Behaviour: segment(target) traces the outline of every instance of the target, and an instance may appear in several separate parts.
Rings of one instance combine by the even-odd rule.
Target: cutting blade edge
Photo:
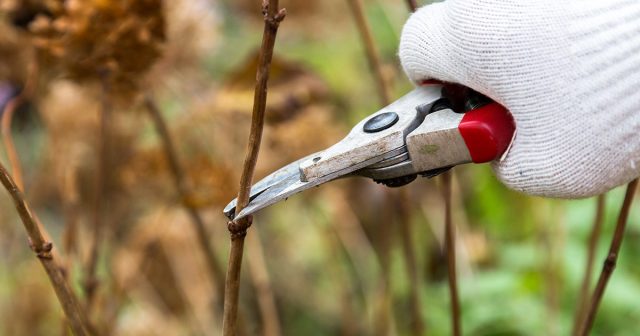
[[[279,183],[275,184],[264,190],[254,197],[244,209],[236,216],[228,217],[234,221],[252,214],[268,206],[272,205],[293,195],[311,188],[342,177],[351,176],[351,174],[363,168],[383,160],[388,157],[400,154],[404,150],[404,146],[381,155],[332,173],[325,176],[308,181],[301,181],[301,174],[291,175],[284,179]],[[303,161],[303,159],[296,162]]]
[[[293,162],[281,168],[265,177],[256,183],[251,188],[250,196],[249,198],[250,202],[270,188],[294,177],[299,181],[299,163],[312,157],[320,154],[321,152],[315,153]],[[224,209],[223,212],[227,218],[232,219],[234,218],[237,204],[237,198],[231,201]]]

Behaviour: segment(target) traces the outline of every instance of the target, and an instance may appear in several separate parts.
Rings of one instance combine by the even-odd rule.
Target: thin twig
[[[96,190],[95,195],[93,213],[93,234],[89,259],[87,263],[84,284],[83,283],[86,299],[86,308],[90,311],[97,286],[97,281],[96,272],[98,260],[98,254],[100,249],[105,222],[104,221],[106,193],[108,184],[109,156],[110,124],[112,109],[111,101],[109,96],[111,90],[109,82],[108,73],[104,72],[101,77],[102,97],[100,115],[98,140],[99,144],[98,163],[95,179],[95,186]]]
[[[424,334],[424,324],[421,311],[422,307],[420,291],[420,277],[418,271],[417,260],[412,237],[411,226],[411,218],[409,218],[409,199],[406,190],[399,190],[397,199],[398,203],[396,208],[399,209],[400,214],[399,219],[402,240],[402,244],[407,271],[409,277],[410,289],[411,319],[411,329],[413,335],[419,336]]]
[[[595,289],[590,301],[589,310],[580,330],[580,335],[588,335],[592,327],[600,303],[608,282],[615,268],[621,244],[623,239],[629,213],[638,183],[638,178],[628,184],[624,200],[618,218],[614,234],[607,257],[604,262],[602,271]]]
[[[23,175],[18,154],[17,153],[13,139],[11,129],[13,118],[17,109],[24,103],[30,99],[33,95],[37,86],[38,70],[37,62],[36,62],[34,57],[28,66],[28,76],[24,87],[20,93],[6,104],[2,114],[1,127],[2,138],[15,182],[20,189],[24,189]]]
[[[9,101],[6,105],[2,115],[1,126],[3,143],[4,143],[11,170],[15,177],[15,182],[20,188],[24,188],[22,175],[22,171],[12,135],[11,128],[12,121],[16,110],[26,100],[24,92]]]
[[[260,146],[265,114],[267,93],[267,86],[271,61],[279,24],[286,17],[286,9],[278,9],[278,0],[262,0],[262,10],[265,22],[261,49],[259,57],[252,115],[252,120],[247,153],[244,163],[241,178],[236,210],[236,215],[248,204],[253,176]],[[251,216],[235,221],[229,222],[228,227],[231,239],[231,247],[225,285],[223,331],[223,336],[232,336],[236,334],[239,296],[240,275],[245,235],[252,222]]]
[[[46,272],[53,287],[74,335],[79,336],[88,335],[87,319],[79,305],[77,298],[69,286],[52,252],[53,244],[45,239],[45,236],[41,230],[24,198],[20,189],[9,174],[4,166],[0,164],[0,180],[5,188],[9,193],[15,203],[16,209],[27,232],[30,246],[35,253]]]
[[[592,230],[589,239],[586,269],[578,298],[578,309],[574,318],[574,322],[573,326],[572,335],[577,335],[579,328],[582,324],[589,305],[588,298],[593,276],[592,275],[595,262],[595,255],[597,248],[597,244],[599,240],[604,217],[605,203],[605,194],[602,194],[597,197],[597,207]]]
[[[410,228],[409,224],[403,220],[402,223],[403,239],[405,242],[405,251],[406,257],[412,257],[412,261],[407,260],[407,266],[409,269],[410,281],[411,281],[413,321],[412,326],[414,335],[420,335],[424,333],[424,323],[422,319],[421,308],[421,299],[419,283],[420,276],[419,278],[417,267],[417,263],[415,260],[415,252],[413,252],[411,246],[406,244],[407,241],[412,242]],[[416,0],[406,0],[410,12],[412,13],[417,10],[417,4]],[[449,194],[449,207],[450,205],[450,201],[451,187],[449,182],[448,192]],[[447,211],[450,220],[451,214]]]
[[[80,204],[80,199],[78,183],[77,168],[75,164],[69,164],[65,169],[61,178],[61,182],[59,188],[60,195],[63,205],[63,210],[65,217],[65,223],[62,235],[62,247],[65,252],[70,259],[77,252],[78,227]]]
[[[222,300],[224,293],[224,273],[216,258],[214,249],[209,239],[210,236],[206,228],[203,218],[193,204],[194,203],[188,201],[191,191],[183,169],[179,162],[173,139],[170,134],[166,123],[157,105],[148,94],[144,99],[144,104],[149,113],[154,125],[156,131],[162,141],[164,153],[168,163],[173,179],[175,186],[183,205],[190,217],[207,264],[207,268],[212,281],[214,282],[218,298]]]
[[[394,324],[392,310],[391,306],[392,302],[392,297],[390,281],[390,260],[391,238],[388,223],[392,218],[387,218],[379,224],[380,233],[379,256],[382,272],[378,286],[378,295],[377,310],[374,323],[375,329],[377,334],[384,335],[390,334]],[[378,97],[382,105],[388,105],[391,101],[391,90],[388,82],[385,77],[383,66],[379,52],[376,46],[370,26],[364,13],[364,6],[362,0],[346,0],[352,13],[364,47],[368,65],[373,77]],[[388,190],[385,194],[391,199],[394,198]],[[383,217],[391,217],[391,213],[386,212]]]
[[[34,246],[46,246],[50,250],[46,252],[47,258],[43,258],[36,252],[51,281],[57,296],[62,306],[67,320],[62,325],[69,325],[75,335],[84,335],[84,331],[89,331],[90,324],[83,311],[77,312],[74,306],[79,307],[77,298],[70,288],[67,282],[67,272],[64,266],[64,259],[56,255],[52,245],[48,240],[50,236],[36,215],[30,212],[25,200],[20,190],[24,190],[23,174],[18,153],[16,149],[11,127],[15,113],[19,107],[30,99],[35,94],[38,78],[38,66],[35,58],[28,64],[28,75],[27,80],[21,92],[6,104],[1,117],[1,128],[2,138],[14,178],[9,175],[4,166],[0,165],[2,172],[2,183],[9,191],[14,200],[30,238],[30,243],[35,252]],[[60,265],[53,260],[62,259]],[[10,189],[6,186],[13,184],[14,188]]]
[[[409,8],[410,12],[414,12],[416,11],[418,6],[416,0],[406,0],[406,2]]]
[[[348,4],[351,9],[364,45],[369,66],[374,78],[378,95],[383,105],[388,105],[391,101],[391,91],[384,74],[381,59],[378,51],[375,45],[371,30],[364,13],[362,0],[347,0]]]
[[[460,307],[458,295],[456,267],[455,229],[455,228],[452,222],[451,191],[451,171],[443,173],[441,178],[443,195],[445,203],[445,243],[447,260],[448,278],[451,306],[452,335],[457,336],[461,335],[460,312]]]
[[[362,334],[362,318],[356,318],[355,308],[357,303],[357,296],[355,288],[360,285],[356,275],[350,269],[351,264],[348,260],[350,257],[347,248],[344,243],[344,239],[340,237],[337,229],[342,225],[329,225],[323,231],[329,253],[330,260],[336,261],[340,260],[344,262],[332,262],[327,265],[333,272],[332,277],[336,286],[340,287],[339,291],[341,296],[340,335],[345,336],[352,336]]]
[[[262,318],[262,323],[263,329],[261,334],[264,336],[277,336],[282,334],[281,329],[279,316],[276,304],[275,297],[264,257],[263,247],[259,235],[256,233],[247,237],[248,240],[249,268],[256,292],[258,303]]]
[[[376,312],[374,324],[375,331],[374,335],[384,336],[396,334],[393,329],[394,325],[392,303],[393,302],[391,286],[391,257],[392,233],[391,226],[387,223],[392,223],[395,215],[391,209],[383,207],[377,225],[378,244],[377,242],[381,271],[377,291],[378,306]],[[385,190],[386,199],[389,204],[393,204],[394,196],[389,190]]]
[[[378,323],[372,322],[381,322],[375,314],[378,313],[375,305],[378,298],[377,286],[384,278],[382,254],[378,254],[364,228],[364,224],[360,220],[356,214],[351,203],[343,192],[333,192],[328,197],[335,201],[331,203],[331,213],[329,218],[341,218],[339,223],[332,221],[330,226],[338,239],[353,271],[353,283],[352,288],[357,288],[362,297],[364,310],[367,316],[366,322],[361,320],[362,327],[367,329],[364,334],[374,334],[373,329],[378,330]],[[372,260],[371,256],[376,256]]]

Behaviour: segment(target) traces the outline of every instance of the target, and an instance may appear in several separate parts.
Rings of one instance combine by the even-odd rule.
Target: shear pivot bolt
[[[364,132],[369,133],[374,133],[382,131],[389,128],[395,124],[399,119],[398,113],[392,112],[386,112],[377,115],[373,117],[366,122],[363,127]]]

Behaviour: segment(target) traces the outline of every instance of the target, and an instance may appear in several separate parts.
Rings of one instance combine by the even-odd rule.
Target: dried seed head
[[[107,78],[114,94],[119,97],[128,96],[135,92],[142,76],[160,56],[165,38],[165,20],[162,8],[162,0],[69,0],[65,1],[57,0],[47,11],[48,15],[38,14],[29,24],[29,30],[34,37],[34,44],[38,48],[43,69],[55,69],[64,76],[77,81],[97,80],[103,76]]]

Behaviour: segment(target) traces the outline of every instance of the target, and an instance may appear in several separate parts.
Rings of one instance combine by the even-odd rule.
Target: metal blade
[[[384,163],[382,168],[384,176],[396,177],[399,173],[403,174],[411,168],[410,162],[400,167],[386,167],[397,161],[405,162],[408,158],[405,137],[422,123],[432,104],[441,98],[441,88],[437,86],[418,87],[393,103],[370,116],[356,125],[346,137],[336,144],[320,152],[306,157],[290,164],[265,178],[252,187],[249,204],[236,216],[235,221],[297,193],[347,175],[377,176],[378,170],[356,171],[390,158],[390,161]],[[371,122],[378,123],[377,118],[382,115],[396,116],[395,121],[387,123],[388,126],[377,129],[368,128]],[[234,220],[236,199],[224,208],[225,215]]]
[[[431,105],[442,98],[441,86],[424,86],[415,89],[394,102],[366,118],[354,126],[347,136],[339,142],[323,151],[323,153],[309,160],[301,162],[300,167],[302,175],[302,180],[310,181],[361,162],[406,145],[405,137],[423,122],[424,118],[431,111]],[[377,124],[376,119],[386,115],[396,115],[395,121],[386,123],[388,126],[378,129],[368,129],[370,123]]]
[[[285,181],[290,181],[299,179],[300,170],[299,169],[299,164],[311,157],[319,155],[322,152],[318,152],[293,162],[282,168],[265,177],[256,183],[251,187],[250,202],[266,190]],[[224,209],[223,212],[230,220],[235,216],[235,210],[237,203],[237,198],[231,201]]]
[[[298,193],[311,188],[342,177],[350,176],[351,173],[375,163],[383,160],[388,157],[397,155],[405,149],[399,148],[389,152],[385,153],[379,156],[360,163],[335,172],[331,174],[309,181],[301,181],[301,177],[299,173],[296,175],[290,175],[277,184],[272,185],[255,196],[245,208],[235,217],[227,215],[230,219],[236,220],[254,213],[257,211],[269,206]],[[295,162],[297,163],[306,159],[306,158]]]

